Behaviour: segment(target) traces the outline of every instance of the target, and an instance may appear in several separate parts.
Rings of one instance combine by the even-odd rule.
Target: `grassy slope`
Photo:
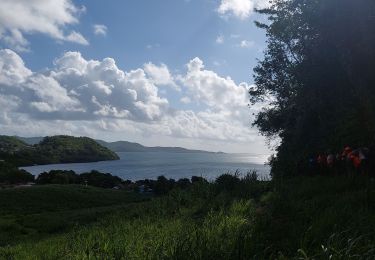
[[[144,200],[144,197],[131,193],[120,191],[108,190],[91,187],[87,187],[76,185],[47,185],[25,188],[20,188],[4,190],[0,190],[0,246],[17,243],[21,241],[28,241],[48,236],[68,230],[76,225],[89,223],[96,220],[104,215],[114,211],[133,202]]]
[[[0,256],[19,259],[32,259],[44,257],[51,259],[61,257],[65,259],[81,259],[86,258],[109,259],[210,259],[263,259],[306,258],[327,259],[330,255],[334,259],[346,259],[358,255],[372,259],[375,255],[375,183],[365,178],[359,179],[320,177],[302,177],[273,183],[270,191],[269,183],[241,183],[224,192],[218,185],[198,184],[188,191],[174,191],[168,196],[137,204],[103,217],[99,221],[92,225],[75,229],[66,233],[36,242],[29,241],[0,250]]]

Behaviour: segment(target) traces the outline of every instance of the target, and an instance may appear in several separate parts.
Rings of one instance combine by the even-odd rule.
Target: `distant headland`
[[[218,152],[214,152],[202,150],[189,149],[181,147],[163,147],[159,146],[155,147],[150,147],[142,145],[138,143],[125,141],[121,141],[109,142],[101,140],[96,139],[95,141],[99,144],[109,149],[114,152],[163,152],[186,153],[218,153],[222,154],[225,153],[220,151]],[[30,145],[35,145],[42,141],[44,137],[15,137],[20,140]]]
[[[41,137],[26,137],[10,136],[0,135],[0,160],[4,160],[18,166],[26,166],[52,164],[65,163],[74,163],[91,162],[113,160],[118,160],[119,156],[115,153],[122,152],[161,152],[184,153],[216,153],[202,150],[192,150],[180,147],[149,147],[136,143],[125,141],[108,142],[101,140],[96,140],[86,137],[76,137],[64,135]]]

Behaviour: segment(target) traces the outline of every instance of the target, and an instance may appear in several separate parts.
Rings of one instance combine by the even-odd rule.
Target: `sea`
[[[200,176],[209,180],[213,180],[220,175],[226,173],[233,173],[237,171],[242,175],[254,170],[258,173],[259,178],[264,179],[269,179],[270,166],[264,164],[265,158],[257,155],[247,154],[208,153],[182,153],[160,152],[118,152],[120,160],[112,161],[104,161],[88,163],[80,163],[58,164],[31,166],[22,168],[35,175],[52,170],[72,170],[78,173],[88,172],[94,170],[106,173],[110,173],[123,179],[133,181],[145,179],[155,179],[161,175],[171,179],[190,178],[193,176]]]

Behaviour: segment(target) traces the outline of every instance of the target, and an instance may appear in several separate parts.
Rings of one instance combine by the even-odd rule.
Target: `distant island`
[[[85,137],[76,137],[60,135],[60,136],[45,137],[38,140],[38,138],[31,138],[30,143],[26,142],[28,138],[22,138],[10,136],[0,136],[0,160],[5,161],[17,166],[26,166],[65,163],[91,162],[111,160],[118,160],[119,156],[108,148],[101,145],[91,138]]]
[[[213,152],[201,150],[193,150],[180,147],[159,147],[161,146],[154,147],[150,147],[144,146],[138,143],[124,141],[108,142],[101,140],[96,140],[98,143],[107,148],[115,152],[163,152],[184,153],[215,153]]]
[[[138,143],[123,141],[108,142],[101,140],[94,140],[99,144],[109,149],[114,152],[162,152],[185,153],[224,153],[222,152],[213,152],[201,150],[193,150],[180,147],[159,147],[161,146],[154,147],[150,147],[144,146]],[[16,137],[20,140],[30,145],[34,145],[38,143],[43,140],[43,137]]]

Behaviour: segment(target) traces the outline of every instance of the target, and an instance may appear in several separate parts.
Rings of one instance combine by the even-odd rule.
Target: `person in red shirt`
[[[361,164],[361,159],[360,159],[358,151],[355,151],[350,154],[350,158],[353,164],[353,165],[357,171],[360,168]]]

